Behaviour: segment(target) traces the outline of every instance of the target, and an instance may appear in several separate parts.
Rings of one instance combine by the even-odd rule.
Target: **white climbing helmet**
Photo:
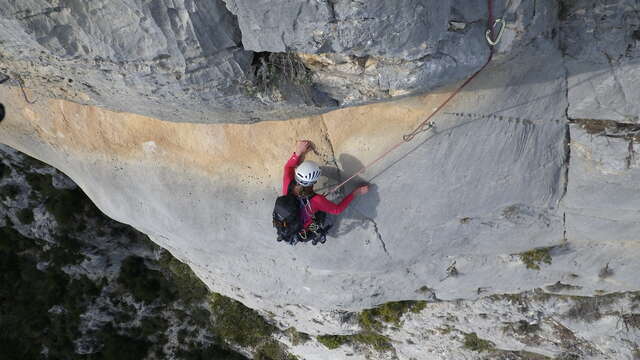
[[[309,161],[305,161],[296,168],[295,173],[295,179],[298,184],[306,187],[312,185],[317,181],[321,174],[321,171],[319,167],[315,162]]]

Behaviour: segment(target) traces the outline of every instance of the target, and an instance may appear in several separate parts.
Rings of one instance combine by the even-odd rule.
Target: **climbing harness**
[[[494,19],[493,12],[493,0],[488,0],[488,15],[487,28],[485,36],[490,48],[490,52],[486,62],[482,67],[473,74],[463,83],[421,123],[411,132],[403,135],[402,140],[392,146],[378,157],[363,167],[358,171],[344,181],[329,190],[329,193],[333,193],[357,176],[361,174],[367,169],[372,166],[392,152],[403,144],[412,141],[418,134],[427,132],[435,127],[435,123],[433,117],[437,114],[463,89],[478,75],[487,67],[493,58],[494,48],[499,42],[506,26],[506,22],[502,18]],[[501,28],[496,35],[496,29],[499,24]]]

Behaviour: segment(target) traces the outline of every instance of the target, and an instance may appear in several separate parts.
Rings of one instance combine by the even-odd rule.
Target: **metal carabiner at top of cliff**
[[[486,30],[485,36],[487,41],[490,46],[494,46],[498,44],[501,38],[506,27],[506,23],[503,19],[499,18],[500,19],[496,19],[492,27],[492,28]],[[491,37],[492,33],[496,33],[496,26],[500,24],[500,29],[497,34],[497,35],[494,40]]]

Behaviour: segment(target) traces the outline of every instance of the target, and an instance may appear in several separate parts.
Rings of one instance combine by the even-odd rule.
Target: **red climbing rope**
[[[490,49],[490,53],[484,65],[472,75],[463,83],[441,104],[423,121],[411,132],[403,136],[401,141],[393,145],[374,160],[369,163],[347,179],[330,190],[329,192],[332,193],[336,191],[351,180],[362,173],[368,168],[372,166],[403,144],[412,141],[417,134],[430,130],[433,126],[432,118],[452,100],[463,89],[479,74],[488,66],[492,59],[494,50],[493,46],[498,42],[505,25],[503,19],[494,20],[493,11],[493,0],[488,0],[488,19],[486,36]],[[502,25],[498,34],[495,33],[495,28],[499,21]]]

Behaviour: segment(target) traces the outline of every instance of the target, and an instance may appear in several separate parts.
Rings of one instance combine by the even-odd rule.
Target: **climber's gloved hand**
[[[302,156],[303,155],[309,150],[312,145],[311,141],[305,140],[300,140],[296,142],[295,152],[298,156]]]

